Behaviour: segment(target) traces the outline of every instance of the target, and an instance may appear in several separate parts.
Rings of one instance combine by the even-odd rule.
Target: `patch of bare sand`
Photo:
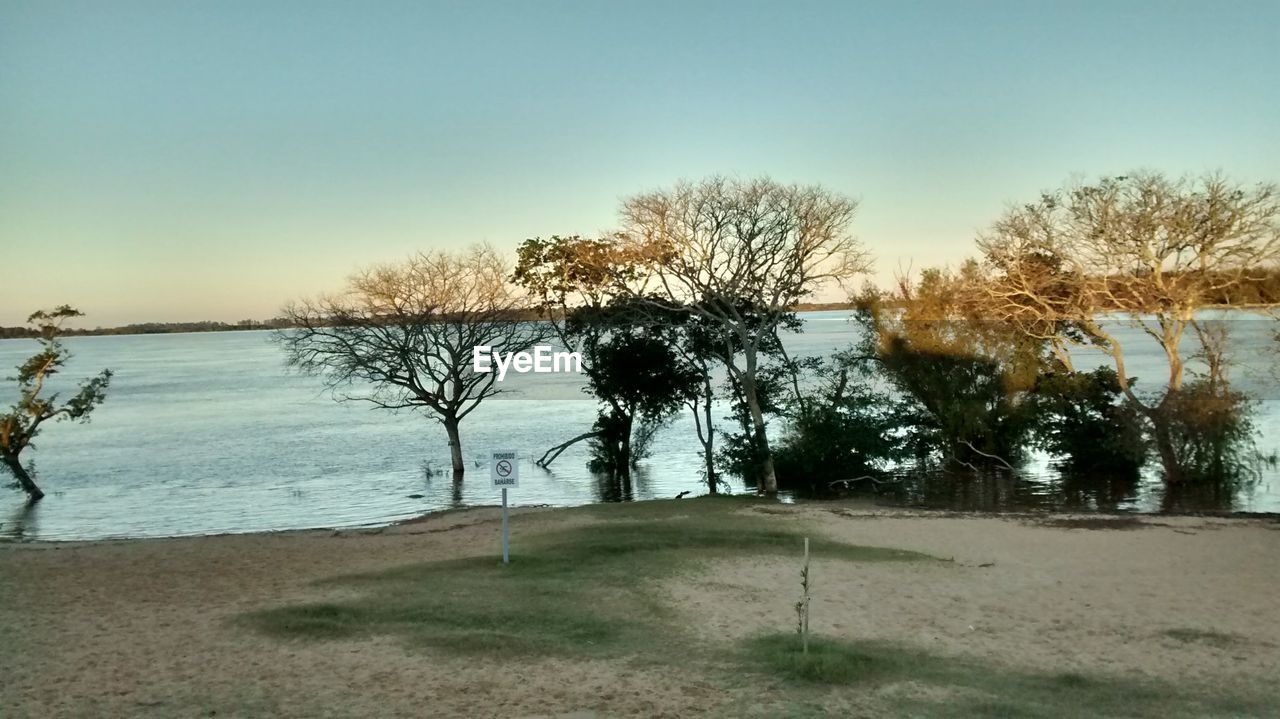
[[[262,636],[231,621],[246,611],[334,595],[311,584],[318,579],[432,560],[495,553],[497,511],[483,509],[437,516],[384,530],[329,531],[77,544],[0,545],[0,717],[168,717],[179,716],[307,717],[422,716],[688,716],[728,710],[781,697],[776,681],[748,682],[727,691],[695,670],[665,670],[626,661],[466,658],[407,649],[395,640],[292,642]],[[1254,682],[1276,675],[1277,628],[1275,609],[1280,533],[1256,521],[1159,520],[1168,525],[1121,532],[1046,527],[1013,519],[843,515],[812,506],[785,509],[773,522],[814,521],[824,532],[849,542],[922,551],[955,559],[955,563],[815,564],[814,630],[827,635],[910,641],[925,648],[980,656],[1018,667],[1132,671],[1167,678],[1190,676]],[[700,630],[719,639],[790,627],[798,560],[756,559],[712,565],[660,588]],[[526,511],[516,515],[516,534],[595,521],[582,513]],[[873,716],[857,696],[848,696],[848,714]]]
[[[538,716],[585,710],[640,716],[674,716],[711,707],[719,698],[714,689],[696,680],[679,681],[619,662],[585,662],[555,659],[529,660],[503,665],[492,659],[443,656],[407,649],[393,640],[292,642],[262,636],[234,623],[234,617],[251,610],[334,595],[332,587],[314,588],[313,580],[431,560],[497,554],[497,513],[488,509],[443,515],[380,530],[323,531],[96,543],[0,545],[0,579],[10,590],[0,613],[13,634],[0,643],[0,717],[118,717],[231,716],[235,717]],[[517,532],[589,522],[584,516],[522,511],[513,519]]]
[[[812,562],[811,630],[830,637],[895,641],[945,655],[967,655],[1016,669],[1107,673],[1268,689],[1280,673],[1280,532],[1274,521],[1196,518],[1156,518],[1075,522],[1069,516],[1046,519],[841,510],[808,504],[791,510],[792,520],[813,522],[823,535],[849,543],[913,550],[954,561],[862,564],[823,559]],[[766,631],[793,631],[801,560],[797,557],[718,561],[696,575],[669,583],[668,589],[691,625],[710,638],[739,638]]]

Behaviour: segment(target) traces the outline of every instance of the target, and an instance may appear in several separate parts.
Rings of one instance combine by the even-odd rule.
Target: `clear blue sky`
[[[552,2],[80,2],[0,0],[0,324],[16,324],[37,307],[70,301],[90,313],[88,326],[150,320],[269,318],[289,299],[339,287],[352,268],[425,249],[488,241],[510,251],[526,236],[607,230],[624,195],[718,172],[815,182],[862,200],[856,231],[875,252],[880,279],[900,268],[954,262],[971,251],[973,236],[1006,206],[1079,173],[1094,176],[1144,167],[1178,173],[1220,169],[1242,180],[1280,180],[1280,2]]]

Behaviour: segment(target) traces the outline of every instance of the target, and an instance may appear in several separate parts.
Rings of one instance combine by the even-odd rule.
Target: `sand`
[[[427,560],[490,554],[497,548],[497,514],[491,508],[445,514],[382,530],[320,531],[173,539],[0,545],[0,716],[291,716],[690,716],[740,704],[750,685],[720,686],[696,672],[664,671],[625,660],[475,659],[406,649],[392,639],[304,642],[269,639],[231,620],[246,611],[334,595],[311,585],[317,579]],[[914,513],[817,503],[766,508],[772,522],[809,522],[828,536],[855,543],[921,551],[952,562],[859,564],[822,560],[813,565],[812,630],[827,636],[884,639],[1024,669],[1083,671],[1248,688],[1272,685],[1280,674],[1280,524],[1275,520],[1175,517],[1076,522],[1069,518]],[[716,641],[790,627],[798,561],[759,558],[713,562],[655,588],[686,622]],[[516,534],[590,519],[552,510],[525,510],[515,517]]]

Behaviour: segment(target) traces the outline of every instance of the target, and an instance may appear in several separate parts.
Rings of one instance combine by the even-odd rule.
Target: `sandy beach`
[[[265,608],[351,595],[349,589],[314,583],[318,580],[424,562],[495,554],[498,513],[487,508],[436,515],[386,529],[300,532],[170,539],[0,545],[0,714],[6,717],[191,716],[646,716],[733,715],[778,695],[773,682],[725,682],[715,672],[679,671],[631,660],[459,655],[401,643],[394,636],[320,641],[281,640],[244,626],[236,617]],[[1276,696],[1280,664],[1280,521],[1269,519],[953,515],[877,509],[850,503],[749,506],[741,510],[778,526],[811,526],[817,543],[825,539],[926,553],[945,561],[859,564],[819,558],[813,565],[812,631],[826,637],[881,640],[1018,669],[1091,673]],[[730,642],[766,631],[790,631],[794,619],[796,559],[776,556],[714,559],[648,589],[684,625],[710,642]],[[517,561],[521,538],[601,519],[601,515],[568,510],[519,510],[512,520]],[[885,696],[925,690],[899,683],[838,697],[849,714],[875,716]]]

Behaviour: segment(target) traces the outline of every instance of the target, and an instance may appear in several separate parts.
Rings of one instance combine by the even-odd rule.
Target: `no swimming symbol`
[[[518,487],[519,479],[519,467],[517,463],[517,454],[513,451],[493,451],[490,456],[490,474],[493,488],[511,488]]]

